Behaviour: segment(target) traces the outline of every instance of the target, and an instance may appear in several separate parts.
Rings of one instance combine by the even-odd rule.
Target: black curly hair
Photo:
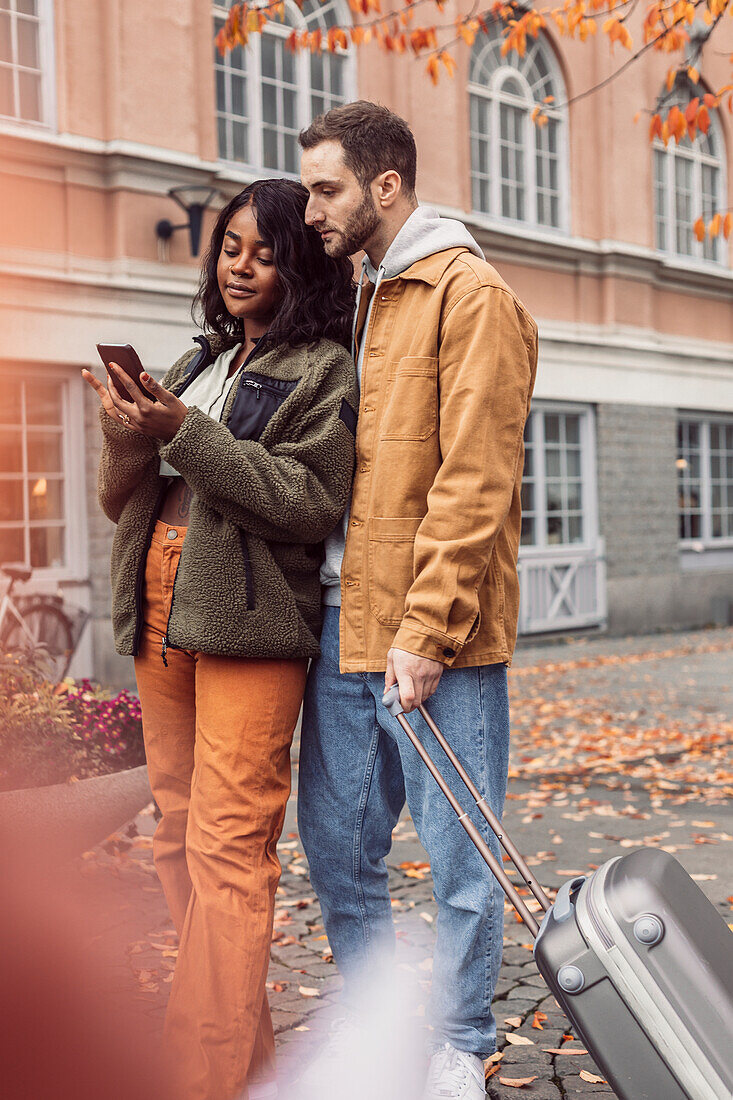
[[[192,315],[208,334],[218,335],[230,343],[242,336],[244,322],[228,313],[218,285],[217,266],[227,226],[233,215],[246,206],[252,206],[259,234],[273,252],[273,260],[283,292],[282,302],[265,338],[272,347],[285,343],[294,346],[308,345],[326,337],[350,349],[355,290],[353,267],[349,258],[335,259],[327,256],[318,233],[304,221],[308,192],[299,182],[283,179],[264,179],[250,184],[230,201],[220,212],[213,230],[209,246],[203,258],[199,289],[194,299]]]

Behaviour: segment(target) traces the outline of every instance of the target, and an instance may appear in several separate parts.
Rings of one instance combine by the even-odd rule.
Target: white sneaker
[[[486,1093],[484,1069],[482,1059],[476,1055],[460,1051],[447,1043],[444,1047],[436,1052],[431,1058],[423,1100],[481,1100],[485,1100]]]
[[[279,1094],[277,1083],[275,1080],[254,1082],[248,1085],[248,1096],[249,1100],[278,1100]]]
[[[314,1100],[323,1096],[325,1092],[339,1093],[346,1090],[354,1072],[354,1068],[364,1050],[364,1038],[362,1029],[351,1015],[334,1019],[330,1026],[327,1039],[301,1076],[297,1080],[294,1093],[298,1100]]]

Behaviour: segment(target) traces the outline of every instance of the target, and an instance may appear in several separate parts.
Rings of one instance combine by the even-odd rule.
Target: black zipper
[[[264,381],[256,381],[252,378],[245,375],[242,378],[242,385],[246,385],[257,389],[257,399],[259,400],[261,393],[260,391],[264,390],[268,393],[283,400],[287,398],[295,387],[295,385],[290,389],[281,388],[274,384],[270,384]],[[294,383],[297,384],[297,379]]]
[[[256,399],[259,400],[261,396],[261,391],[263,387],[261,384],[245,377],[242,380],[242,385],[249,386],[257,390]]]
[[[167,486],[163,485],[160,490],[151,516],[145,542],[145,551],[141,558],[136,579],[135,596],[135,606],[136,622],[133,643],[133,655],[138,656],[139,642],[143,627],[142,612],[142,595],[145,573],[147,552],[149,548],[153,532],[163,500]]]

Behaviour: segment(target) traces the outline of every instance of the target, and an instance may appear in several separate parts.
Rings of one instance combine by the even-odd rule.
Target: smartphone
[[[130,393],[109,371],[110,362],[116,363],[150,398],[154,400],[140,381],[140,374],[145,370],[134,348],[128,344],[97,344],[97,349],[106,368],[112,384],[118,395],[124,400],[132,401]]]

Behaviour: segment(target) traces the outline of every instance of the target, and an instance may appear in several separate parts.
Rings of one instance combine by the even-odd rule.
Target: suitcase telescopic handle
[[[492,872],[509,900],[532,935],[536,937],[539,930],[538,922],[529,910],[499,862],[458,800],[453,794],[434,762],[408,721],[400,702],[398,684],[385,691],[382,702],[390,713],[399,723],[452,807],[465,831]],[[544,911],[548,911],[552,904],[542,889],[536,882],[525,861],[468,775],[443,735],[423,705],[418,710],[476,803],[477,807]]]

